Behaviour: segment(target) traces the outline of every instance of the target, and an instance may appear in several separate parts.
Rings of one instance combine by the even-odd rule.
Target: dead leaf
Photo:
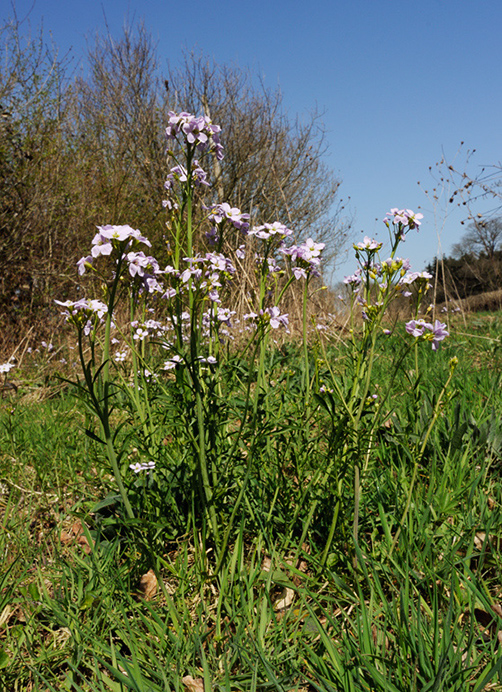
[[[72,525],[69,531],[70,532],[62,531],[60,535],[60,540],[63,546],[69,545],[76,541],[87,555],[91,552],[91,547],[84,532],[83,526],[80,520],[76,520]]]
[[[64,531],[62,531],[60,536],[60,540],[63,546],[65,546],[72,542],[74,540],[74,536],[71,534]]]
[[[283,592],[283,597],[274,603],[274,610],[282,610],[288,607],[293,602],[295,594],[294,590],[288,587],[286,587]]]
[[[271,562],[271,558],[270,558],[266,556],[266,557],[263,558],[262,567],[262,571],[267,572],[271,571],[272,564]]]
[[[8,624],[11,615],[13,611],[13,610],[10,605],[6,605],[2,611],[0,615],[0,628],[7,624]]]
[[[204,692],[204,683],[202,679],[194,679],[192,676],[188,675],[182,678],[182,682],[187,688],[191,692]]]
[[[80,546],[84,551],[86,554],[90,554],[92,550],[85,535],[82,535],[78,537],[77,541]]]
[[[500,617],[502,618],[502,608],[500,604],[494,604],[491,606],[493,611]]]
[[[474,537],[474,545],[477,550],[482,551],[484,545],[486,540],[486,533],[484,532],[477,532]]]
[[[157,584],[158,586],[157,578],[153,570],[151,568],[148,572],[141,577],[139,585],[139,590],[146,601],[147,600],[151,600],[155,595],[157,591]]]

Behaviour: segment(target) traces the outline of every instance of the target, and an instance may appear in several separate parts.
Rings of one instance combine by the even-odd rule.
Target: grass
[[[180,428],[187,423],[167,415],[175,405],[166,389],[151,389],[152,415],[163,435],[154,441],[133,424],[119,428],[122,467],[154,450],[163,481],[131,480],[127,489],[140,513],[133,522],[125,522],[116,500],[116,485],[85,408],[68,387],[44,390],[53,396],[30,402],[23,387],[1,400],[0,429],[0,681],[4,690],[142,691],[276,690],[283,692],[502,690],[501,634],[502,444],[500,381],[502,317],[479,315],[452,329],[453,336],[437,353],[420,348],[420,381],[413,376],[413,357],[394,379],[381,426],[369,432],[371,443],[342,438],[343,423],[333,398],[315,399],[307,418],[302,407],[302,369],[299,351],[291,344],[267,351],[267,387],[257,404],[253,426],[244,431],[231,465],[228,446],[222,445],[216,494],[222,533],[229,527],[226,555],[217,566],[211,533],[193,519],[183,475],[189,463]],[[224,440],[244,410],[238,387],[246,362],[236,360],[223,381],[217,432]],[[371,451],[362,463],[358,534],[354,541],[354,488],[352,470],[344,468],[339,443]],[[346,367],[343,347],[334,343],[318,353],[317,377],[327,382],[330,368],[341,375]],[[390,379],[389,364],[400,342],[392,335],[375,362],[375,380],[382,391]],[[453,354],[460,359],[445,397],[439,400]],[[424,432],[437,406],[439,417],[423,449]],[[125,404],[115,413],[117,425],[133,416]],[[329,474],[321,477],[317,471],[327,458],[337,460]],[[337,518],[332,540],[328,541],[335,509]],[[316,368],[312,351],[311,372]]]

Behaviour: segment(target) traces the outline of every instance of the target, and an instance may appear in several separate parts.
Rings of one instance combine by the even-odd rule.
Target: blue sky
[[[83,59],[87,40],[91,41],[96,30],[105,32],[105,18],[112,35],[119,37],[125,22],[143,21],[157,44],[161,64],[177,65],[184,49],[200,51],[214,60],[252,68],[270,88],[280,87],[289,116],[306,116],[316,108],[324,113],[323,120],[328,133],[329,151],[325,160],[342,179],[341,196],[350,199],[356,242],[362,233],[386,238],[381,220],[390,207],[420,208],[425,217],[419,234],[409,235],[405,250],[417,270],[438,253],[438,235],[445,254],[462,234],[460,211],[444,219],[442,208],[435,209],[422,190],[434,186],[428,169],[444,155],[452,161],[462,140],[468,149],[477,149],[468,169],[473,174],[483,165],[497,164],[502,158],[502,130],[500,116],[502,108],[502,1],[496,0],[319,0],[310,3],[293,0],[223,0],[182,2],[171,0],[15,0],[18,20],[28,15],[33,28],[42,20],[47,37],[51,34],[62,53],[71,49],[76,63]],[[13,15],[12,5],[4,1],[0,14],[3,21]],[[352,272],[350,260],[336,275]]]

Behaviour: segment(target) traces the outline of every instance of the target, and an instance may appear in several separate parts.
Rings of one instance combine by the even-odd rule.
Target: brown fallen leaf
[[[60,540],[63,546],[65,546],[72,542],[74,540],[74,536],[68,532],[62,531],[60,535]]]
[[[493,612],[502,618],[502,608],[500,604],[492,604],[491,609],[492,607]]]
[[[151,600],[156,594],[158,585],[157,578],[152,568],[148,572],[141,577],[139,585],[139,590],[145,600]]]
[[[191,692],[204,692],[204,683],[202,679],[194,679],[192,676],[188,675],[182,678],[182,682],[187,688]]]
[[[91,552],[91,547],[84,532],[83,526],[80,520],[76,520],[72,525],[69,531],[70,532],[62,531],[60,535],[60,542],[65,546],[70,544],[76,541],[87,555]]]
[[[267,572],[271,571],[272,564],[271,559],[270,557],[266,556],[263,558],[262,567],[262,571]]]
[[[283,592],[282,597],[274,603],[274,611],[282,610],[288,607],[293,602],[295,595],[294,590],[288,587],[286,587]]]
[[[474,544],[475,548],[479,551],[482,551],[486,541],[486,533],[484,532],[477,532],[474,537]],[[489,549],[489,545],[487,542],[486,548]]]

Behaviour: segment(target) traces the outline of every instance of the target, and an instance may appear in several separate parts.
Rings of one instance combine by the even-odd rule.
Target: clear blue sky
[[[177,65],[183,49],[195,49],[220,62],[231,62],[259,73],[269,87],[280,86],[289,115],[306,115],[315,107],[323,111],[330,149],[325,160],[342,178],[341,197],[348,198],[355,220],[356,241],[361,233],[386,237],[381,220],[390,207],[420,208],[425,217],[420,234],[410,236],[405,247],[415,269],[419,269],[438,252],[438,229],[443,250],[446,254],[462,234],[461,213],[452,214],[444,224],[441,212],[435,221],[433,206],[416,183],[421,181],[425,190],[433,187],[428,168],[443,156],[453,160],[461,141],[476,153],[469,170],[474,174],[481,165],[497,164],[502,158],[502,40],[502,0],[318,0],[312,3],[295,0],[222,0],[181,2],[166,0],[14,0],[18,20],[29,14],[32,28],[42,21],[63,53],[71,48],[76,62],[83,59],[87,43],[97,30],[105,32],[105,18],[112,35],[119,37],[125,22],[143,21],[157,43],[161,64]],[[12,5],[4,0],[1,11],[2,21],[13,15]],[[343,266],[338,275],[351,272],[352,262]]]

